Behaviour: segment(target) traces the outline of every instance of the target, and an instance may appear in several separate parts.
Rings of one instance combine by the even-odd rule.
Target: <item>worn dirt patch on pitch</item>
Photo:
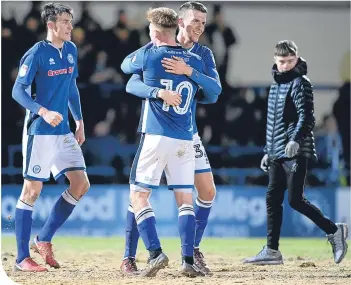
[[[120,253],[103,251],[77,254],[60,250],[55,254],[62,267],[56,270],[51,268],[47,273],[34,273],[13,272],[13,265],[15,261],[15,252],[3,252],[2,259],[4,270],[11,279],[19,284],[42,285],[106,285],[110,284],[133,285],[153,285],[157,284],[166,285],[187,285],[191,284],[216,285],[266,285],[270,284],[277,285],[293,285],[350,284],[351,276],[351,261],[345,259],[341,265],[334,264],[332,260],[309,260],[298,258],[287,258],[284,265],[274,266],[262,266],[242,265],[238,257],[223,257],[207,254],[206,257],[213,272],[213,276],[190,279],[180,276],[178,271],[180,258],[176,255],[169,255],[170,259],[169,267],[159,272],[157,278],[147,278],[125,277],[120,273],[119,268],[121,262]],[[143,267],[146,261],[146,254],[141,254],[138,263],[139,267]],[[305,262],[313,262],[317,267],[300,267]],[[36,261],[43,264],[38,255],[32,254]]]

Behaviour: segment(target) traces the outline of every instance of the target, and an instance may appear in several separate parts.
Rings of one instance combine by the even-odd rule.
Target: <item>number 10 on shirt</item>
[[[178,84],[175,89],[175,91],[173,88],[173,80],[167,79],[161,79],[160,81],[161,85],[165,86],[166,91],[167,90],[173,90],[176,92],[182,95],[183,96],[182,92],[185,88],[187,90],[187,94],[185,103],[184,107],[177,106],[177,107],[172,106],[172,107],[177,114],[182,115],[183,115],[188,111],[192,97],[193,91],[193,87],[191,83],[187,81],[183,81]],[[162,109],[167,112],[169,111],[170,106],[164,102],[163,105]]]

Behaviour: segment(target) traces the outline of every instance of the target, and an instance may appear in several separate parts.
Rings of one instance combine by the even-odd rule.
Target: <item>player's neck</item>
[[[177,44],[175,40],[173,39],[168,39],[164,40],[156,40],[156,46],[163,46],[167,45],[168,46],[177,46]]]
[[[177,36],[177,40],[182,47],[186,49],[190,49],[194,44],[189,38],[188,41],[184,35],[183,35],[181,31],[180,31]]]
[[[48,34],[46,39],[50,42],[51,42],[52,45],[59,49],[61,49],[63,47],[64,41],[63,41],[60,39],[51,34]]]

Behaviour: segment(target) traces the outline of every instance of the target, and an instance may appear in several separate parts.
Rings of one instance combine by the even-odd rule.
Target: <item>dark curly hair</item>
[[[42,8],[41,17],[45,25],[50,21],[54,22],[58,19],[56,18],[63,13],[66,13],[72,16],[73,19],[73,9],[70,7],[69,6],[58,3],[47,3],[49,4],[45,4]]]

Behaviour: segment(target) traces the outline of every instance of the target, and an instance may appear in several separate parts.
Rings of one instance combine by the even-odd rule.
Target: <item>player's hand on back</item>
[[[170,106],[175,106],[175,107],[180,105],[182,101],[181,94],[178,93],[174,91],[162,89],[161,88],[158,92],[157,97],[162,99],[164,102]]]
[[[47,123],[54,127],[58,126],[62,121],[63,120],[63,116],[59,113],[55,111],[50,111],[43,107],[41,107],[38,113]]]
[[[192,72],[192,68],[188,65],[185,62],[182,58],[174,56],[173,55],[171,60],[171,58],[163,58],[161,61],[163,67],[164,67],[166,72],[179,75],[184,75],[191,76]]]

